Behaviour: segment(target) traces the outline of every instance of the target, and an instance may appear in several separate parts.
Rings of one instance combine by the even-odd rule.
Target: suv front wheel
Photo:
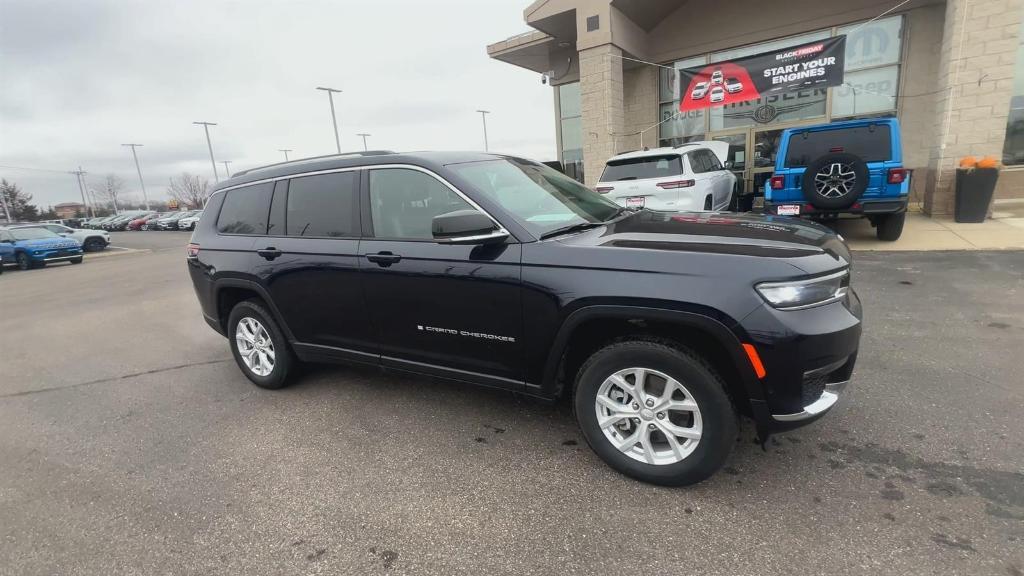
[[[723,465],[732,449],[737,433],[736,416],[722,381],[712,367],[695,354],[670,342],[658,340],[629,340],[610,345],[593,354],[582,367],[577,378],[574,403],[577,420],[589,445],[606,463],[626,475],[655,484],[674,486],[694,484],[711,476]]]
[[[287,385],[289,372],[293,363],[291,352],[281,330],[268,311],[258,301],[248,300],[238,304],[232,309],[228,322],[228,335],[233,356],[244,374],[256,385],[268,389],[277,389]]]

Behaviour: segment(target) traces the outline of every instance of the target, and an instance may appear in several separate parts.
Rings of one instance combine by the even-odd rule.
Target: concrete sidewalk
[[[997,201],[993,211],[993,217],[982,223],[957,223],[950,217],[929,217],[917,211],[909,212],[901,239],[894,242],[877,241],[874,230],[866,219],[841,220],[834,227],[845,238],[851,248],[855,250],[898,251],[1024,249],[1024,200]]]

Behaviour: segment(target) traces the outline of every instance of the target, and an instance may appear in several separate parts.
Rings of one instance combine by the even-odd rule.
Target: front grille
[[[819,399],[824,391],[826,383],[829,375],[825,375],[815,376],[805,378],[803,382],[802,393],[802,398],[803,406],[807,406]]]

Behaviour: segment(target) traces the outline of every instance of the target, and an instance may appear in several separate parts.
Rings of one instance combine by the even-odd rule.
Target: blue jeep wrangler
[[[841,215],[855,215],[867,217],[875,228],[879,240],[896,241],[902,233],[908,201],[909,181],[907,171],[903,168],[899,122],[894,118],[875,118],[785,129],[781,136],[774,173],[765,189],[765,212],[778,215],[803,216],[820,220],[836,219]]]

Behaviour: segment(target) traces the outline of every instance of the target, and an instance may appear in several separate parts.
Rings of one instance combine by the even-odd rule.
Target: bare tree
[[[169,184],[167,191],[168,196],[178,201],[179,204],[192,209],[196,209],[203,208],[210,193],[209,181],[205,178],[185,172],[179,176],[171,178]]]
[[[118,200],[125,187],[124,180],[112,173],[106,175],[99,188],[94,190],[96,196],[99,201],[105,204],[111,204],[116,212],[119,206]]]

